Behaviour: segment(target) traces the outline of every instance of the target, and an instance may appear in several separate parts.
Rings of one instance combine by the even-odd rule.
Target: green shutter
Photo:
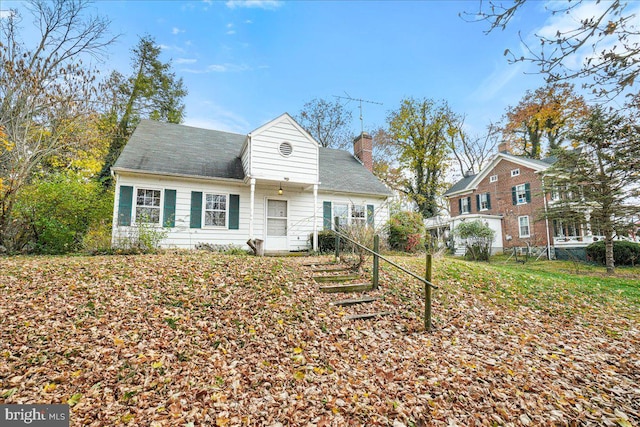
[[[332,228],[332,203],[329,201],[324,201],[323,204],[323,229],[326,230],[331,230]]]
[[[374,205],[367,205],[367,224],[372,227],[374,227]]]
[[[175,219],[176,197],[176,190],[164,189],[164,207],[163,222],[163,226],[168,227],[175,227]]]
[[[530,185],[529,183],[525,183],[525,184],[526,202],[529,203],[531,202],[531,196]]]
[[[513,205],[517,205],[517,199],[516,186],[512,187],[512,199]]]
[[[129,226],[131,223],[132,210],[133,194],[133,186],[120,186],[120,190],[118,210],[118,219],[117,224],[120,226]]]
[[[491,204],[490,193],[486,193],[487,203],[487,209],[491,210]]]
[[[458,202],[459,206],[459,214],[462,214],[462,198],[461,198],[458,200],[459,204]]]
[[[190,222],[190,228],[201,228],[202,212],[202,192],[191,191],[191,199]]]
[[[232,193],[229,197],[229,230],[239,230],[239,200],[240,196]]]
[[[476,194],[476,199],[477,211],[480,211],[481,209],[480,195],[478,194]]]

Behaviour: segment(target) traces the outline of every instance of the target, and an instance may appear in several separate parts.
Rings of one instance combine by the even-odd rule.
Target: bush
[[[102,222],[110,223],[112,213],[113,199],[112,193],[105,192],[98,183],[71,172],[67,172],[37,180],[22,190],[18,196],[15,209],[16,217],[26,232],[21,246],[30,248],[30,251],[49,254],[60,254],[82,250],[85,233],[92,227],[96,227]]]
[[[335,252],[335,234],[330,230],[323,230],[318,232],[318,252],[326,254]],[[314,246],[313,245],[313,232],[309,236],[310,247]]]
[[[425,249],[425,230],[422,217],[419,213],[406,211],[402,211],[392,215],[387,223],[386,228],[388,236],[388,242],[390,249],[406,252],[417,252]]]
[[[614,264],[619,266],[624,265],[635,265],[640,259],[640,244],[627,241],[614,241],[613,244]],[[602,239],[589,245],[586,249],[587,259],[606,265],[605,243]]]
[[[491,253],[491,249],[495,233],[489,226],[484,224],[479,220],[467,221],[462,222],[454,229],[453,234],[461,239],[465,241],[466,249],[465,258],[476,261],[489,261]]]

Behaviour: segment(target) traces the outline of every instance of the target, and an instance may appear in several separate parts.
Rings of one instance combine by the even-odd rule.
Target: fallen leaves
[[[563,310],[543,311],[517,301],[496,300],[489,280],[476,284],[473,275],[461,271],[458,277],[438,277],[438,262],[434,269],[441,289],[434,293],[435,332],[428,334],[422,330],[420,284],[384,269],[374,309],[397,314],[373,321],[348,322],[342,318],[358,309],[329,306],[332,296],[320,293],[299,259],[232,257],[199,252],[145,256],[6,258],[0,273],[0,403],[70,403],[72,426],[132,424],[160,426],[314,425],[319,426],[366,425],[420,426],[549,425],[557,424],[637,426],[640,422],[640,334],[636,317],[617,313],[605,304],[593,305],[593,313],[571,307],[575,300],[566,297]],[[510,292],[517,292],[507,279],[490,277]]]

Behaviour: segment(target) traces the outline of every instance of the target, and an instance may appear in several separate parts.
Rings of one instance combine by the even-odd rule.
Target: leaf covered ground
[[[261,425],[329,426],[360,425],[404,426],[583,425],[640,426],[640,303],[626,295],[623,288],[638,289],[640,276],[627,275],[620,281],[621,290],[603,280],[599,290],[587,282],[584,288],[519,269],[441,259],[435,260],[434,331],[426,334],[422,326],[422,285],[387,267],[381,274],[381,290],[369,294],[380,297],[373,307],[343,308],[328,305],[337,296],[320,293],[309,268],[303,266],[310,258],[261,258],[200,253],[169,253],[160,255],[89,257],[21,257],[0,259],[0,403],[70,403],[71,425],[210,426]],[[395,313],[373,321],[347,321],[345,315],[376,310]],[[396,258],[419,273],[425,260],[418,258]]]

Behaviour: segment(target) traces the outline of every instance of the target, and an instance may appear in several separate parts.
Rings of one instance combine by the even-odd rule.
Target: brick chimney
[[[500,143],[499,143],[497,148],[499,153],[502,153],[511,154],[510,149],[508,142],[504,141]]]
[[[358,158],[369,171],[373,172],[372,145],[372,136],[365,132],[364,132],[354,139],[354,154],[356,158]]]

